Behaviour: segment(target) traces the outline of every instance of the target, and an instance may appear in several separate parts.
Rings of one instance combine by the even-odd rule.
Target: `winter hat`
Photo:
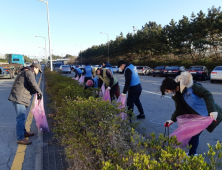
[[[87,83],[88,88],[89,87],[93,86],[93,81],[92,80],[88,80]]]

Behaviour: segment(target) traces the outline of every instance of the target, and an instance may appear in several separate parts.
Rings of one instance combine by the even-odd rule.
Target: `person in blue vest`
[[[90,79],[92,79],[92,68],[87,62],[85,65],[84,71],[82,75],[86,76],[85,77],[84,82],[86,82]]]
[[[83,71],[79,68],[74,68],[72,66],[71,70],[76,73],[75,74],[74,78],[76,78],[78,75],[79,79],[83,73]]]
[[[94,78],[89,80],[88,80],[85,87],[87,87],[85,89],[92,87],[93,88],[98,88],[98,78]]]
[[[140,114],[138,115],[137,116],[138,119],[145,119],[145,116],[144,111],[142,105],[140,101],[140,96],[142,91],[142,87],[140,82],[136,67],[133,65],[123,60],[119,60],[121,61],[118,61],[118,68],[119,68],[124,71],[125,79],[125,85],[122,93],[123,97],[128,91],[127,104],[128,110],[132,110],[133,112],[134,104],[136,105],[138,109]],[[132,117],[132,115],[129,116]]]
[[[107,62],[103,62],[103,65],[102,63],[103,68],[105,68],[110,69],[113,74],[114,74],[112,67],[112,65],[111,64]]]
[[[216,121],[212,121],[212,122],[206,129],[211,133],[219,124],[222,120],[222,109],[214,100],[212,93],[200,84],[194,81],[192,76],[191,73],[187,72],[182,72],[181,74],[174,79],[168,78],[164,79],[160,87],[160,92],[161,90],[162,95],[168,94],[172,94],[172,99],[174,100],[175,104],[175,110],[171,117],[171,119],[166,121],[164,125],[165,127],[169,127],[172,124],[177,121],[177,117],[181,115],[188,114],[195,114],[205,116],[210,116]],[[199,132],[201,133],[195,135],[191,138],[189,142],[189,146],[192,146],[187,154],[190,156],[195,156],[198,154],[196,153],[199,143],[199,137],[202,132]]]

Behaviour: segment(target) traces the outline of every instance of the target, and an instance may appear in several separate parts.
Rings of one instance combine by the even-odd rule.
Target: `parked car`
[[[222,80],[222,66],[218,66],[214,68],[210,75],[210,80],[212,84],[215,80]]]
[[[207,66],[192,66],[185,71],[188,71],[192,74],[193,78],[197,78],[202,80],[205,81],[206,81],[209,76],[209,73],[207,68],[205,67]]]
[[[144,71],[144,75],[149,75],[147,76],[152,75],[153,71],[153,69],[149,67],[146,67]]]
[[[156,66],[158,67],[154,68],[153,73],[152,72],[153,77],[158,76],[164,76],[164,70],[165,70],[170,66]]]
[[[136,66],[138,74],[142,74],[145,75],[146,74],[146,70],[150,67],[146,66]]]
[[[71,70],[69,65],[61,65],[58,70],[59,72],[64,73],[71,73]]]
[[[118,66],[112,66],[112,69],[114,73],[118,73],[119,69]]]
[[[172,66],[168,67],[165,71],[164,69],[164,75],[165,77],[174,76],[174,77],[180,75],[181,72],[185,71],[185,67],[183,66]]]

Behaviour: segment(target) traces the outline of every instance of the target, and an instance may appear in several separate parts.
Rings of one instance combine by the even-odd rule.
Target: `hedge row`
[[[128,120],[124,121],[120,119],[117,115],[125,110],[125,107],[121,110],[117,109],[118,104],[114,102],[111,104],[97,97],[96,94],[97,89],[94,90],[90,89],[84,90],[84,87],[77,82],[68,77],[65,77],[55,72],[50,72],[47,67],[45,71],[47,93],[50,95],[51,102],[50,106],[54,109],[54,118],[57,122],[55,129],[56,137],[60,140],[62,145],[66,147],[66,153],[70,163],[70,168],[75,170],[80,169],[95,170],[99,169],[110,170],[118,170],[123,169],[136,170],[151,169],[155,170],[194,169],[216,169],[221,161],[222,153],[222,144],[218,142],[216,147],[209,146],[209,151],[207,154],[210,158],[210,164],[206,163],[201,154],[197,157],[187,157],[185,151],[177,147],[179,144],[174,137],[169,139],[160,134],[157,138],[153,133],[148,140],[133,130],[136,128],[136,124],[129,124]],[[163,142],[168,145],[163,149]]]

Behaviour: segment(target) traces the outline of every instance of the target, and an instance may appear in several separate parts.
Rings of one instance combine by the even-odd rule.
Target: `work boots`
[[[27,145],[31,144],[32,142],[27,140],[25,137],[24,139],[23,139],[19,141],[17,141],[18,144]]]
[[[137,119],[145,119],[145,114],[141,115],[142,114],[138,115],[137,114]]]

